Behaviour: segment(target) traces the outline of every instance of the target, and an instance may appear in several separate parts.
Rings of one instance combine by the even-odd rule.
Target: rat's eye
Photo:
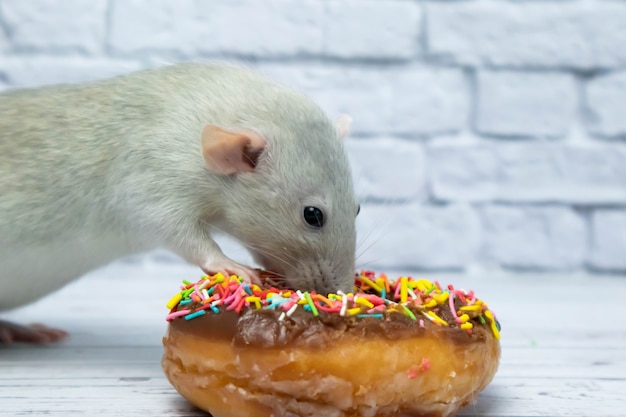
[[[311,226],[317,228],[321,228],[324,223],[324,216],[322,210],[316,207],[310,206],[304,207],[304,213],[303,213],[305,221]]]

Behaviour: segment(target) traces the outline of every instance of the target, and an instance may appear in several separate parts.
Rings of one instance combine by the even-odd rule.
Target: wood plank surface
[[[164,304],[175,291],[180,279],[195,279],[201,275],[196,268],[179,265],[144,263],[115,263],[72,284],[32,305],[4,314],[0,318],[24,323],[41,322],[70,331],[71,337],[62,343],[42,347],[21,345],[0,348],[0,416],[165,416],[180,417],[207,416],[183,400],[165,379],[160,366],[162,352],[161,339],[166,329]],[[459,416],[512,417],[626,417],[626,276],[560,276],[495,274],[491,276],[421,274],[444,283],[454,283],[457,288],[473,288],[479,297],[489,302],[502,324],[502,358],[499,371],[491,385],[478,396],[475,404],[465,408]]]

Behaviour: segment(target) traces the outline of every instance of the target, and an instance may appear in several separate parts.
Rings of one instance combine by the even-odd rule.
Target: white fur
[[[22,247],[10,247],[6,245],[0,248],[0,259],[2,259],[2,276],[9,279],[0,279],[0,305],[4,309],[12,308],[37,299],[50,293],[93,269],[131,252],[124,241],[114,236],[101,235],[97,238],[82,236],[68,242],[60,242],[50,245]]]
[[[217,227],[247,245],[257,257],[285,274],[287,281],[324,292],[349,287],[353,274],[355,237],[354,220],[357,205],[353,192],[349,166],[334,126],[317,106],[300,94],[277,85],[249,71],[231,66],[202,64],[183,64],[87,84],[51,87],[0,94],[0,292],[0,310],[29,302],[116,258],[162,245],[206,270],[225,268],[246,274],[252,271],[226,257],[211,237]],[[223,176],[208,170],[201,154],[200,135],[207,123],[231,129],[249,129],[259,133],[268,144],[254,171]],[[302,221],[302,210],[307,201],[319,201],[327,210],[328,221],[323,230],[312,230]],[[303,278],[299,271],[311,271]]]

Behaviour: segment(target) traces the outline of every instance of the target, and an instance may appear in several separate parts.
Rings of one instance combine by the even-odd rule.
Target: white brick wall
[[[400,201],[423,200],[427,198],[425,162],[424,152],[420,143],[406,141],[385,137],[371,140],[348,140],[346,144],[352,166],[356,192],[360,197],[379,200],[386,203]],[[372,169],[372,167],[380,167],[384,169]]]
[[[476,257],[481,237],[481,228],[478,216],[474,209],[464,204],[454,204],[443,206],[432,206],[413,203],[407,204],[378,204],[362,208],[361,214],[357,219],[358,228],[363,237],[360,247],[357,251],[358,262],[370,267],[375,266],[383,270],[394,268],[411,271],[417,267],[425,270],[448,269],[464,269]]]
[[[589,206],[607,204],[626,205],[626,145],[614,143],[513,142],[489,142],[474,138],[461,138],[464,143],[457,142],[459,136],[430,145],[428,149],[429,177],[433,198],[444,201],[462,201],[484,202],[495,201],[520,204],[528,203],[539,204],[556,202],[566,205],[582,205]]]
[[[479,65],[527,68],[566,68],[590,70],[601,68],[611,69],[626,64],[626,49],[619,47],[626,43],[626,4],[622,1],[556,1],[510,2],[498,0],[476,0],[460,2],[427,2],[428,36],[429,53],[447,57],[453,62],[471,65]]]
[[[566,135],[574,120],[577,103],[576,85],[571,75],[558,73],[536,73],[500,71],[479,71],[477,79],[476,126],[478,133],[487,135],[510,136],[556,137]]]
[[[79,52],[91,55],[102,54],[104,45],[107,2],[103,0],[84,1],[78,0],[34,0],[25,2],[19,1],[0,1],[0,13],[3,18],[3,22],[9,34],[13,48],[18,52],[47,53],[64,53]]]
[[[220,58],[244,62],[280,81],[305,91],[333,116],[346,112],[354,116],[353,136],[346,142],[363,208],[358,220],[360,265],[378,269],[449,270],[498,267],[522,271],[601,271],[626,274],[626,1],[584,0],[518,2],[497,0],[440,1],[400,0],[121,0],[0,0],[0,89],[64,82],[80,82],[183,60]]]
[[[458,131],[464,127],[469,113],[469,88],[461,70],[423,66],[403,65],[357,64],[348,62],[343,64],[332,63],[282,64],[260,64],[259,69],[268,75],[287,84],[307,92],[333,116],[349,112],[356,122],[353,127],[354,133],[364,135],[391,133],[405,136],[430,135],[438,133]]]
[[[342,58],[403,59],[408,59],[416,57],[420,48],[419,41],[419,36],[421,29],[421,12],[419,6],[416,2],[382,2],[378,0],[347,0],[328,2],[327,11],[324,21],[325,34],[324,45],[324,52],[330,56]]]
[[[543,269],[570,270],[581,268],[587,252],[587,245],[584,219],[568,207],[530,207],[488,206],[480,209],[485,229],[484,249],[486,257],[490,260],[504,266],[522,270],[539,270]]]
[[[589,128],[591,133],[606,137],[626,136],[626,117],[624,117],[624,109],[626,109],[626,72],[614,72],[606,75],[601,75],[593,79],[586,85],[587,103],[589,114]]]
[[[613,270],[617,271],[626,269],[626,259],[623,255],[626,250],[626,234],[622,232],[626,229],[626,212],[618,210],[598,210],[594,212],[592,219],[592,231],[590,260],[590,265],[595,268],[602,270]]]

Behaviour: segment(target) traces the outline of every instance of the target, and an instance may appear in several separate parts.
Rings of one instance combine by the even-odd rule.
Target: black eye
[[[359,204],[358,206],[356,215],[358,216],[359,212],[360,214],[361,205]]]
[[[322,210],[316,207],[308,206],[304,208],[304,213],[303,213],[305,221],[311,226],[317,228],[321,228],[324,223],[324,218]]]

